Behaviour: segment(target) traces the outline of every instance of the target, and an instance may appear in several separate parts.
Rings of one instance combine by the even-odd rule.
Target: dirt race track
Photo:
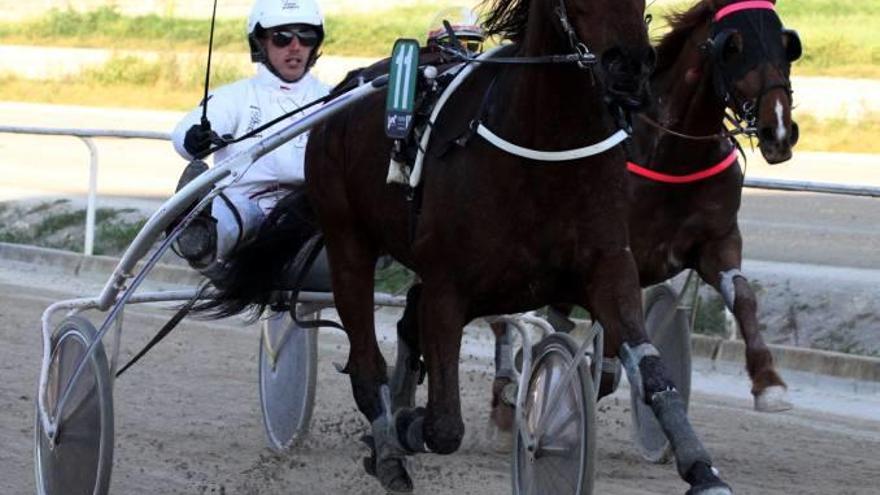
[[[291,455],[275,456],[264,445],[257,392],[257,333],[255,327],[236,326],[230,322],[189,321],[118,382],[115,389],[116,447],[111,494],[381,494],[380,485],[361,470],[361,457],[367,452],[356,439],[366,430],[366,423],[354,407],[347,378],[333,371],[332,363],[345,361],[346,340],[330,332],[322,334],[316,409],[310,438]],[[834,415],[803,407],[777,416],[754,413],[745,395],[749,387],[741,375],[718,381],[717,390],[734,395],[708,395],[698,387],[691,406],[692,422],[714,456],[719,469],[738,494],[876,494],[880,460],[880,412]],[[37,326],[40,313],[51,302],[73,296],[91,295],[96,286],[83,287],[68,278],[48,277],[8,265],[0,268],[0,423],[0,494],[33,494],[33,401],[39,365],[40,343]],[[423,455],[412,460],[417,494],[510,494],[509,456],[495,452],[485,433],[488,414],[486,393],[490,385],[488,354],[468,351],[488,344],[488,331],[468,328],[461,382],[467,435],[460,451],[452,456]],[[628,390],[624,388],[600,403],[597,494],[683,494],[686,488],[671,465],[651,465],[640,460],[629,440]],[[126,312],[123,358],[134,353],[169,316],[168,309],[140,306]],[[871,390],[869,402],[880,403],[880,386]],[[383,310],[379,318],[390,325],[394,315]]]

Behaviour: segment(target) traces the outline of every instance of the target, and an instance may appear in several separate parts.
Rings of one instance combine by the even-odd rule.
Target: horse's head
[[[488,14],[484,26],[489,35],[497,35],[521,44],[524,56],[544,55],[565,53],[596,57],[599,67],[594,71],[602,82],[609,100],[627,110],[643,108],[649,101],[649,77],[655,61],[655,55],[648,39],[644,0],[484,0]]]
[[[611,103],[615,104],[626,110],[638,110],[648,106],[650,99],[649,79],[656,60],[656,56],[648,37],[644,0],[550,0],[558,2],[566,8],[575,34],[582,44],[597,55],[600,63],[598,73]]]
[[[707,0],[715,9],[708,40],[705,46],[713,67],[716,92],[749,127],[754,127],[758,136],[760,149],[766,160],[773,165],[791,159],[792,149],[799,137],[798,126],[791,118],[792,96],[790,77],[791,63],[801,56],[802,48],[796,31],[785,29],[774,10],[775,1]]]

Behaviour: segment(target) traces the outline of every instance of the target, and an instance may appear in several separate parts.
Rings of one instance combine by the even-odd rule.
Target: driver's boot
[[[179,235],[175,241],[176,251],[194,268],[199,269],[207,267],[214,259],[216,254],[217,236],[216,221],[211,215],[208,208],[204,208]],[[175,192],[179,191],[190,182],[208,170],[208,165],[200,160],[193,160],[187,164],[180,177]],[[169,227],[169,232],[182,218],[184,214]]]

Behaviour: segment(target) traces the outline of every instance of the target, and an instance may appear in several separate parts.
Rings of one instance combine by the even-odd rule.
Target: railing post
[[[84,248],[84,255],[91,256],[94,252],[94,243],[95,227],[98,165],[97,149],[92,140],[87,137],[79,137],[88,146],[90,154],[89,185],[87,200]]]

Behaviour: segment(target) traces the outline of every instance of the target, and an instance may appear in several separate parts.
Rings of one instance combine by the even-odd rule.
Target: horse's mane
[[[654,73],[661,73],[669,69],[679,57],[692,33],[697,28],[707,22],[713,14],[712,6],[707,2],[702,0],[689,10],[671,13],[666,16],[671,31],[664,35],[656,47],[657,63]]]
[[[524,39],[531,4],[532,0],[484,0],[479,7],[487,14],[482,26],[487,36],[496,36],[516,42],[520,42]]]

